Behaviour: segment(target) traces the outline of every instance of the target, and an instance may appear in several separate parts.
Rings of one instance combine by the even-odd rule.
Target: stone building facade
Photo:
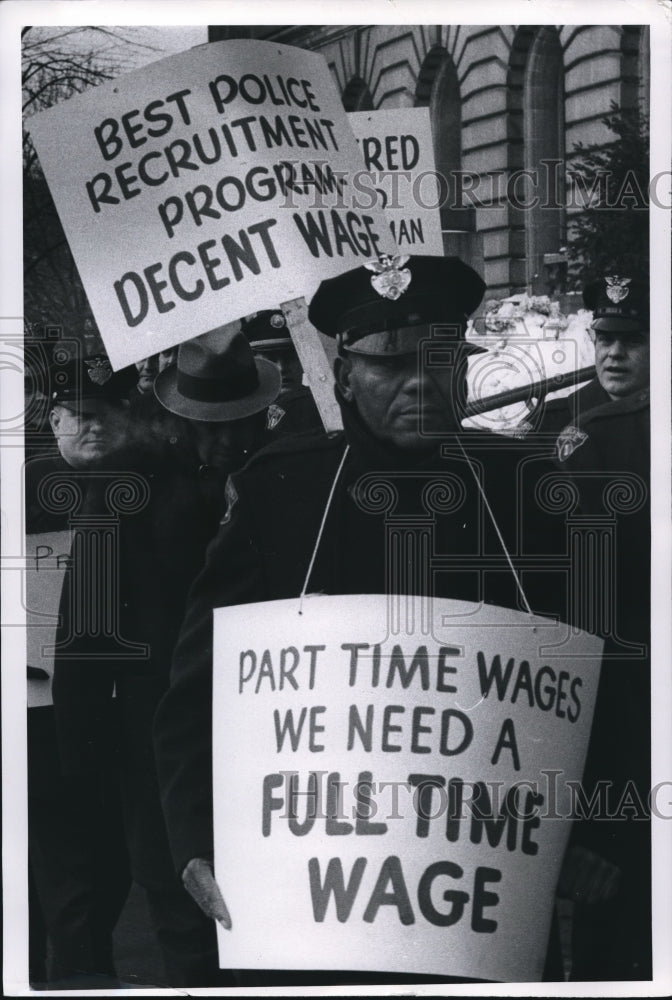
[[[563,249],[571,235],[571,218],[581,200],[573,196],[565,169],[566,157],[578,143],[595,144],[614,138],[601,119],[613,109],[638,107],[648,114],[649,90],[649,35],[647,26],[461,25],[360,25],[352,26],[298,26],[210,27],[210,40],[239,37],[272,40],[321,52],[325,56],[348,111],[429,106],[432,122],[437,170],[442,177],[440,197],[445,252],[458,254],[482,272],[490,291],[496,298],[525,289],[534,294],[562,292]]]

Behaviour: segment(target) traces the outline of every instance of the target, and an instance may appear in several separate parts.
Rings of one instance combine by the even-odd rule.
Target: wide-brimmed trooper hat
[[[338,338],[340,348],[349,353],[373,356],[391,356],[416,352],[428,325],[440,332],[441,327],[468,353],[484,350],[464,339],[468,318],[481,303],[486,285],[476,271],[458,258],[416,255],[392,258],[383,254],[379,261],[372,261],[322,282],[310,303],[309,319],[318,330],[329,336]]]
[[[179,345],[177,362],[159,374],[154,383],[155,395],[164,407],[175,414],[194,420],[217,422],[226,422],[245,418],[263,410],[278,397],[281,385],[281,375],[276,365],[266,359],[255,357],[248,341],[237,323],[225,325]]]

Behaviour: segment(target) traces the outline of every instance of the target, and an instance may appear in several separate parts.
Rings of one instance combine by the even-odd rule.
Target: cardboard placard
[[[29,666],[45,671],[48,677],[42,678],[28,678],[28,708],[52,705],[51,685],[54,667],[54,648],[61,595],[72,544],[72,532],[68,530],[30,534],[26,535],[25,607],[26,611],[27,662]]]
[[[378,192],[400,252],[418,254],[443,255],[444,251],[439,208],[439,194],[429,109],[422,107],[350,113],[348,117],[361,149],[373,185]]]
[[[580,632],[572,657],[545,659],[544,649],[566,634],[567,626],[508,609],[445,600],[361,595],[308,597],[300,615],[298,598],[215,610],[213,707],[215,871],[234,924],[229,932],[219,929],[221,965],[236,968],[385,970],[508,981],[533,981],[541,978],[557,878],[570,827],[570,782],[581,780],[597,687],[602,640]],[[389,630],[391,601],[410,607],[423,600],[415,635]]]
[[[383,253],[396,251],[386,218],[373,196],[357,197],[353,179],[363,171],[362,158],[325,59],[320,54],[274,43],[240,40],[207,44],[157,62],[69,100],[30,119],[28,125],[114,370],[251,313],[303,296],[310,299],[320,281]]]

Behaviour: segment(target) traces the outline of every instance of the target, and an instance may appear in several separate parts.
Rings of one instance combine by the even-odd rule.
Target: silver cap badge
[[[395,255],[381,254],[379,258],[364,263],[365,267],[371,271],[375,272],[371,280],[371,284],[378,294],[395,302],[408,287],[411,281],[411,272],[402,266],[409,260],[409,255]]]
[[[575,450],[583,445],[589,436],[579,428],[570,424],[562,430],[556,442],[556,456],[559,462],[564,462],[572,455]]]
[[[606,276],[605,279],[607,286],[606,292],[607,296],[612,302],[616,304],[625,299],[628,295],[630,291],[628,286],[632,279],[630,278],[624,278],[617,276]]]
[[[85,359],[85,363],[89,379],[96,385],[101,386],[107,383],[112,376],[113,372],[109,360],[97,357],[93,359]]]

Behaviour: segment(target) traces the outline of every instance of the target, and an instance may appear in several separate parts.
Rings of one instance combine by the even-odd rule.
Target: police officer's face
[[[126,419],[124,410],[121,405],[116,406],[105,400],[83,400],[76,403],[55,405],[50,414],[50,422],[60,452],[65,461],[74,468],[84,468],[97,465],[116,452],[123,444],[126,427]]]
[[[420,365],[418,353],[389,356],[368,356],[351,353],[340,359],[335,369],[338,382],[346,399],[354,403],[363,421],[375,437],[400,449],[421,451],[431,449],[436,443],[436,436],[455,430],[457,426],[452,399],[453,367],[443,366],[430,370]]]
[[[595,363],[598,380],[612,400],[628,396],[648,386],[649,382],[649,336],[648,331],[623,334],[597,330],[595,334]]]
[[[295,351],[291,348],[274,351],[255,352],[255,355],[273,362],[279,370],[281,375],[281,387],[280,394],[282,395],[300,388],[302,385],[303,369]]]

